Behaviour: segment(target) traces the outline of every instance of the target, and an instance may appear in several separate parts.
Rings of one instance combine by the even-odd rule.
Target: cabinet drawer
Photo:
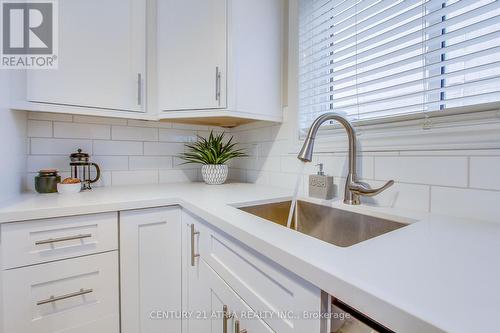
[[[119,333],[118,258],[116,250],[107,253],[66,260],[10,270],[3,272],[3,285],[4,333],[50,333],[54,332],[77,333],[89,332],[104,333]]]
[[[5,224],[1,224],[1,236],[3,269],[7,269],[74,257],[108,251],[117,249],[118,238],[117,223],[117,212],[99,214],[75,216]]]
[[[310,312],[319,313],[321,309],[321,290],[252,249],[216,228],[192,215],[186,214],[185,223],[190,223],[195,225],[194,242],[194,255],[199,254],[199,258],[194,260],[195,266],[201,260],[205,260],[222,279],[255,311],[275,314],[264,319],[273,330],[280,333],[286,333],[319,332],[321,323],[317,320],[303,319],[304,312]],[[288,314],[293,311],[294,316],[280,316],[280,314]]]

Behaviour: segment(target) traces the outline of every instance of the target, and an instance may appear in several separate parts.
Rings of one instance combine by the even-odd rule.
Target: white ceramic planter
[[[226,181],[228,174],[228,166],[226,165],[215,165],[209,164],[211,165],[203,165],[201,170],[203,179],[204,180],[206,184],[213,185],[218,185],[222,184]]]

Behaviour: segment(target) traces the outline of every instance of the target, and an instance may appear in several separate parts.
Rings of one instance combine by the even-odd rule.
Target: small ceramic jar
[[[35,188],[38,193],[57,193],[57,184],[61,182],[61,178],[58,174],[58,171],[54,169],[49,169],[45,170],[40,170],[38,176],[35,177]]]

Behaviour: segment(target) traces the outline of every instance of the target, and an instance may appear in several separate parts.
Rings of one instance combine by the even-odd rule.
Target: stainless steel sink
[[[332,244],[343,247],[347,247],[395,230],[406,226],[407,224],[392,221],[379,218],[315,204],[303,201],[298,201],[295,210],[291,228],[308,235]],[[239,209],[286,227],[291,201],[274,203],[243,207],[239,207]]]

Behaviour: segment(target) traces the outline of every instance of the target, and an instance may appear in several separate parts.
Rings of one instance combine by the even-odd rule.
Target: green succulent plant
[[[215,164],[217,165],[224,164],[228,161],[234,158],[247,156],[243,150],[244,149],[236,149],[236,143],[232,143],[233,137],[224,143],[225,133],[214,134],[212,130],[208,138],[198,136],[198,141],[192,144],[186,144],[187,151],[178,156],[187,162],[182,163],[187,164],[191,163],[208,165],[209,164]]]

